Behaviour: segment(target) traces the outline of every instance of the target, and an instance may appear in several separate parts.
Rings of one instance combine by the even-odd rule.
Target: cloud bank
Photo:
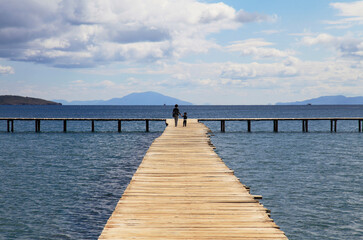
[[[339,11],[339,16],[343,17],[342,18],[338,20],[334,21],[327,21],[328,24],[334,25],[339,28],[348,28],[354,25],[362,25],[363,23],[363,1],[357,1],[353,2],[338,2],[332,3],[329,5]]]
[[[313,37],[305,37],[302,39],[302,43],[309,46],[316,45],[320,44],[327,47],[331,47],[337,51],[340,55],[340,57],[355,58],[353,59],[363,60],[363,39],[356,38],[348,36],[342,37],[336,37],[329,34],[323,33]]]
[[[252,56],[257,59],[262,58],[282,58],[294,55],[296,53],[295,52],[291,50],[283,51],[280,50],[275,48],[267,47],[268,46],[274,45],[273,43],[265,41],[264,39],[246,39],[248,40],[234,42],[234,43],[226,47],[227,50],[233,52],[238,52],[243,56]]]
[[[171,0],[77,0],[51,0],[47,1],[35,0],[15,0],[11,1],[0,0],[0,57],[10,60],[35,62],[60,67],[88,67],[105,64],[116,61],[129,61],[144,62],[168,59],[177,59],[189,53],[207,52],[211,48],[216,47],[215,43],[206,38],[209,34],[240,27],[244,23],[251,22],[270,21],[271,17],[255,13],[249,13],[242,10],[237,11],[233,8],[223,3],[208,4],[192,0],[175,1]]]

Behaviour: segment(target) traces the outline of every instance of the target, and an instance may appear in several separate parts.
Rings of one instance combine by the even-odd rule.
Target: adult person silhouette
[[[172,115],[175,121],[175,127],[177,127],[179,114],[181,117],[181,114],[178,108],[178,104],[175,104],[175,106],[173,110]]]

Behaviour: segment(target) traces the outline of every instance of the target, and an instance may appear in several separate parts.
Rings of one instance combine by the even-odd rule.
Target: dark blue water
[[[161,134],[165,126],[162,122],[150,122],[150,133],[145,133],[145,123],[123,123],[123,133],[117,133],[117,122],[96,122],[96,132],[91,134],[89,122],[68,122],[68,132],[64,134],[62,122],[42,122],[42,133],[34,133],[34,122],[15,122],[15,133],[6,133],[6,121],[0,121],[0,239],[97,239],[114,208],[152,141]],[[357,122],[338,122],[338,133],[330,133],[330,122],[326,121],[309,122],[309,133],[301,133],[301,122],[280,122],[278,134],[272,132],[272,122],[252,123],[252,133],[246,133],[246,122],[226,123],[226,133],[219,133],[220,123],[206,122],[213,132],[212,140],[218,153],[244,184],[249,185],[253,194],[263,195],[262,203],[272,211],[272,217],[290,239],[363,239],[363,233],[363,170],[363,133],[357,133]],[[180,108],[182,112],[188,112],[189,118],[248,117],[363,117],[363,106],[188,106]],[[170,118],[172,107],[123,106],[0,106],[0,117],[82,117],[115,118]]]

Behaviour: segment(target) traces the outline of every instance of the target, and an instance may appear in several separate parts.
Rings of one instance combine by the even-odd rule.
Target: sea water
[[[122,133],[117,133],[117,122],[96,122],[96,132],[90,133],[90,122],[68,122],[68,132],[64,134],[62,122],[41,122],[41,133],[34,133],[34,122],[14,122],[15,133],[7,133],[6,121],[0,121],[0,239],[97,239],[127,185],[153,140],[163,132],[165,124],[161,122],[150,122],[150,133],[145,133],[145,122],[122,122]],[[246,122],[226,122],[226,133],[220,133],[220,122],[204,122],[212,131],[212,141],[219,155],[243,183],[251,187],[251,193],[263,196],[262,203],[272,211],[271,216],[290,239],[363,239],[363,133],[358,133],[358,123],[354,121],[338,121],[338,133],[330,133],[330,121],[309,121],[309,133],[301,133],[301,123],[292,121],[279,123],[279,133],[273,133],[272,122],[252,122],[252,132],[248,134]],[[189,118],[233,118],[256,117],[363,117],[363,106],[180,106],[181,112],[188,112]],[[63,117],[96,118],[171,118],[172,106],[0,106],[0,117]]]

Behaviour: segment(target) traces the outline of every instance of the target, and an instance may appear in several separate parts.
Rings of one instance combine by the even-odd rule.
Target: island
[[[27,97],[10,95],[3,95],[1,96],[0,97],[0,105],[62,105],[61,103],[53,102],[54,101],[43,100],[43,99]]]
[[[125,96],[121,98],[113,98],[109,100],[101,100],[79,101],[70,101],[62,100],[52,100],[55,101],[60,102],[64,105],[172,105],[176,104],[181,105],[194,105],[190,102],[184,101],[179,99],[167,96],[156,92],[149,91],[147,92],[142,92],[132,93]]]

